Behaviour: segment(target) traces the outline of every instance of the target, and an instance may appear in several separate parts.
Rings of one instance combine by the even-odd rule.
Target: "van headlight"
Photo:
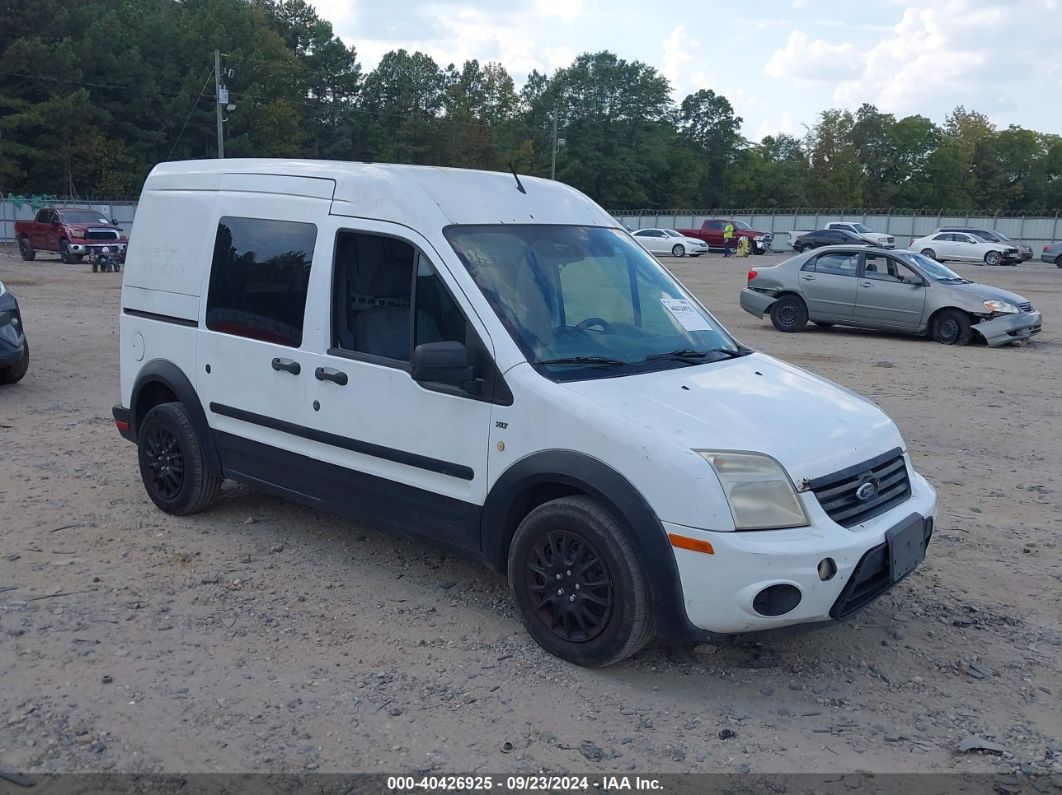
[[[983,303],[986,309],[991,312],[1005,314],[1018,313],[1019,311],[1015,305],[1005,301],[994,299],[983,301]]]
[[[788,475],[778,462],[767,455],[745,452],[694,450],[713,467],[722,485],[738,530],[764,530],[806,526],[810,523]]]

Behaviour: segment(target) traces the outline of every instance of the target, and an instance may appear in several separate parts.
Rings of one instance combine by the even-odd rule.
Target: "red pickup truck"
[[[114,220],[109,220],[101,213],[95,210],[79,208],[44,208],[37,211],[35,218],[31,221],[17,221],[14,228],[22,259],[26,261],[33,261],[38,251],[57,252],[64,263],[77,263],[93,249],[107,247],[115,253],[124,253],[128,240]]]
[[[734,227],[733,245],[735,249],[740,238],[749,238],[750,250],[758,254],[763,254],[770,250],[774,237],[772,233],[758,231],[742,221],[730,221]],[[679,233],[688,237],[704,240],[710,248],[723,249],[723,231],[728,219],[706,219],[699,229],[675,229]]]

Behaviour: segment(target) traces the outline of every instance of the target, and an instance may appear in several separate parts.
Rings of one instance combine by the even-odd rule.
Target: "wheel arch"
[[[134,384],[130,401],[130,431],[133,439],[137,438],[140,423],[151,408],[165,402],[178,401],[184,406],[202,446],[209,471],[213,474],[222,475],[222,470],[213,437],[199,398],[188,376],[175,364],[167,360],[157,359],[148,362],[141,369]]]
[[[654,635],[670,639],[704,639],[705,633],[691,624],[685,612],[681,583],[675,557],[662,524],[646,500],[625,477],[600,460],[576,451],[555,450],[536,453],[515,463],[499,477],[487,496],[481,518],[481,545],[483,560],[494,570],[507,575],[508,553],[516,528],[525,516],[538,505],[559,497],[579,494],[591,497],[613,516],[633,546],[640,562],[644,567],[651,596]]]

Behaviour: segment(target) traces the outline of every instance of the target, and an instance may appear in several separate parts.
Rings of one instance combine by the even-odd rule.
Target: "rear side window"
[[[317,230],[314,224],[298,222],[232,217],[222,217],[218,225],[208,295],[206,321],[209,330],[295,347],[301,346],[307,289]]]
[[[829,252],[816,257],[814,270],[819,273],[825,273],[846,276],[856,276],[859,254],[848,252]]]

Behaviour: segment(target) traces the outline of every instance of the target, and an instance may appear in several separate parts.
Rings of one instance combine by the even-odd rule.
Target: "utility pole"
[[[558,128],[558,105],[555,103],[553,111],[552,128],[552,151],[551,180],[555,180],[558,145],[558,140],[557,136]]]
[[[216,109],[217,142],[218,158],[222,160],[225,156],[224,151],[223,116],[223,112],[222,89],[220,81],[220,51],[215,48],[214,57],[214,69]]]

